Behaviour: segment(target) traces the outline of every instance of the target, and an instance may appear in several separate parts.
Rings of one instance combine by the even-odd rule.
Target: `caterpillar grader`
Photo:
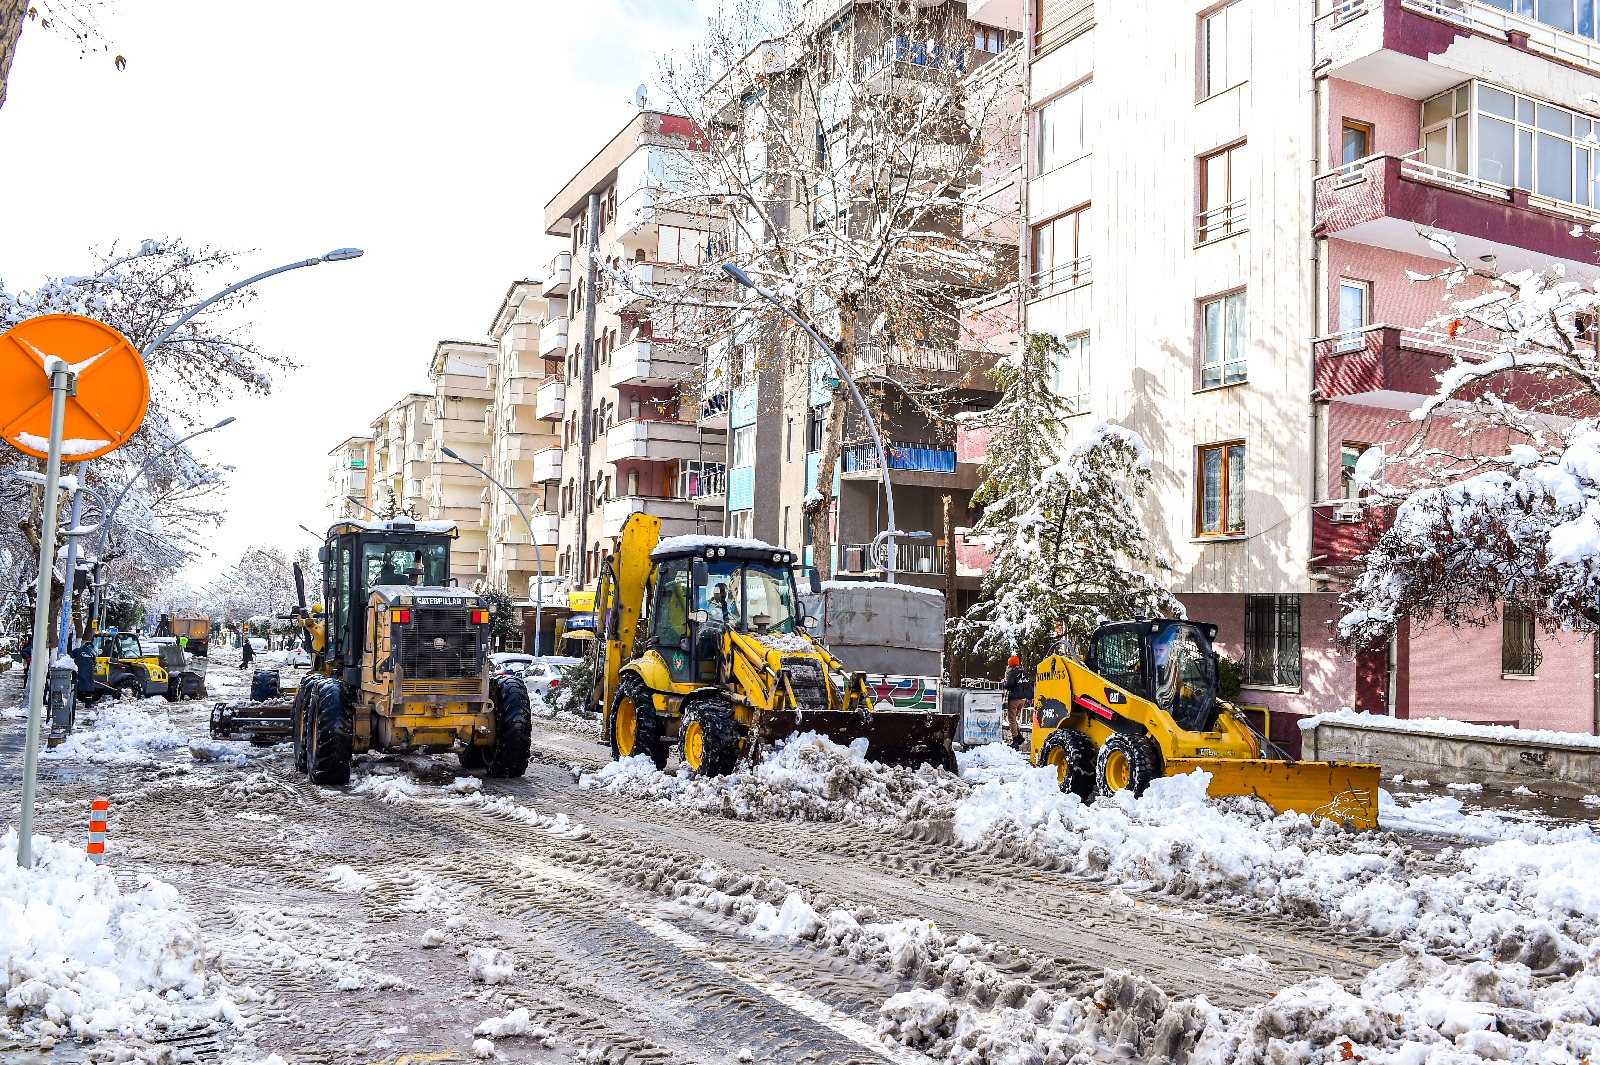
[[[899,765],[933,764],[954,771],[955,714],[878,709],[862,672],[851,673],[807,633],[816,622],[804,615],[794,580],[795,553],[756,541],[692,536],[659,540],[660,519],[634,513],[623,527],[618,552],[605,561],[594,600],[599,633],[589,655],[594,683],[585,702],[602,717],[602,738],[617,759],[645,754],[661,769],[674,746],[693,775],[717,776],[754,761],[774,743],[796,733],[814,731],[844,745],[865,738],[868,759]]]
[[[1102,625],[1092,633],[1083,656],[1061,652],[1040,663],[1036,678],[1031,737],[1032,763],[1056,768],[1061,788],[1085,800],[1127,789],[1140,795],[1155,778],[1201,769],[1210,773],[1209,794],[1216,796],[1256,796],[1276,810],[1341,821],[1356,829],[1376,827],[1380,767],[1353,763],[1296,761],[1279,749],[1277,758],[1264,757],[1274,746],[1250,726],[1240,709],[1218,697],[1215,626],[1183,620],[1148,619]]]
[[[353,755],[365,752],[456,751],[463,768],[482,769],[490,776],[522,776],[530,758],[531,726],[529,697],[521,678],[495,674],[488,659],[490,609],[475,593],[455,586],[450,574],[450,542],[457,535],[454,523],[396,520],[378,522],[343,521],[332,526],[319,553],[324,606],[307,607],[303,573],[294,566],[299,606],[294,615],[311,639],[313,658],[311,672],[291,691],[280,691],[276,674],[263,670],[252,679],[252,702],[221,705],[212,711],[212,736],[266,743],[292,739],[296,766],[316,784],[347,784]]]

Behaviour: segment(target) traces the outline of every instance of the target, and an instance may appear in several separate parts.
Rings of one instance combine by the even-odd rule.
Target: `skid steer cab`
[[[1341,821],[1355,828],[1376,827],[1379,767],[1349,763],[1296,761],[1278,749],[1279,758],[1265,757],[1274,745],[1254,731],[1238,708],[1218,697],[1214,625],[1166,618],[1106,624],[1093,631],[1083,655],[1057,654],[1041,663],[1036,678],[1031,750],[1034,765],[1055,767],[1061,788],[1086,800],[1126,789],[1138,796],[1158,777],[1204,770],[1211,774],[1207,792],[1214,796],[1256,796],[1276,810]]]
[[[693,774],[713,776],[730,772],[742,761],[752,761],[774,742],[800,732],[816,731],[843,745],[865,738],[868,758],[889,763],[954,768],[955,716],[919,711],[877,710],[862,673],[851,673],[808,634],[814,622],[803,615],[793,576],[794,553],[756,541],[694,536],[658,540],[660,519],[635,513],[624,527],[617,553],[605,561],[594,602],[600,632],[592,647],[594,686],[588,702],[602,712],[602,738],[617,758],[646,755],[663,768],[674,745]]]
[[[73,658],[77,668],[79,701],[91,704],[102,697],[123,694],[132,697],[167,695],[172,679],[168,671],[171,661],[164,663],[160,648],[143,640],[136,632],[104,632],[95,635],[90,643],[73,650]]]

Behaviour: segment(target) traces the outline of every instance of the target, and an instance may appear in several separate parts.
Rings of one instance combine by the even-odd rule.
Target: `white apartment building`
[[[498,353],[494,344],[448,339],[437,344],[428,371],[433,384],[431,445],[427,453],[431,464],[427,495],[427,517],[431,520],[456,521],[459,534],[452,551],[451,572],[463,588],[485,579],[487,560],[487,536],[480,517],[485,483],[481,475],[467,466],[444,456],[441,449],[445,447],[480,467],[487,461],[490,448],[483,429],[493,392],[489,382],[490,365]]]
[[[431,479],[432,395],[417,392],[406,395],[372,422],[375,472],[372,505],[380,514],[398,513],[418,518],[426,517],[429,485]]]
[[[325,507],[324,521],[329,524],[341,519],[368,517],[368,509],[373,506],[373,494],[375,485],[374,464],[374,440],[370,434],[359,434],[348,438],[329,452],[331,461],[329,475],[330,492]]]

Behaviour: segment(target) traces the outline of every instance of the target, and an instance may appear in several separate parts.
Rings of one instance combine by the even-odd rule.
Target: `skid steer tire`
[[[316,705],[320,677],[309,676],[299,685],[291,713],[291,734],[295,769],[301,772],[307,772],[309,768],[310,733],[307,727],[310,717],[308,708]]]
[[[486,775],[490,777],[519,777],[525,774],[530,759],[531,739],[531,714],[529,696],[521,677],[499,676],[491,679],[490,693],[495,715],[495,734],[493,743],[486,751]]]
[[[1076,795],[1087,803],[1094,797],[1098,776],[1096,751],[1093,742],[1086,736],[1069,728],[1056,728],[1044,741],[1040,748],[1039,759],[1041,766],[1050,765],[1056,768],[1061,792]]]
[[[697,777],[713,777],[726,775],[734,770],[740,753],[738,729],[730,706],[718,699],[703,699],[690,705],[683,714],[681,729],[681,755],[683,763]]]
[[[1110,796],[1123,789],[1131,790],[1135,796],[1142,795],[1152,781],[1162,775],[1160,754],[1153,741],[1145,736],[1129,736],[1118,734],[1111,736],[1101,748],[1096,762],[1095,777],[1098,791],[1101,796]]]
[[[667,761],[667,748],[663,738],[661,722],[655,711],[652,694],[642,680],[633,673],[622,678],[611,707],[610,733],[613,756],[619,759],[644,754],[651,758],[657,769],[664,769]]]
[[[353,744],[353,712],[340,683],[330,680],[318,685],[315,703],[308,705],[308,723],[312,737],[309,755],[309,779],[312,784],[328,786],[342,786],[349,782]]]
[[[277,670],[257,670],[252,674],[250,698],[251,702],[260,702],[279,697],[281,690],[279,675]]]

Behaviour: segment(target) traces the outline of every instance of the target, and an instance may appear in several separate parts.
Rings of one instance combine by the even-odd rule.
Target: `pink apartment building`
[[[1157,483],[1148,521],[1178,572],[1177,588],[1191,615],[1220,625],[1219,649],[1243,665],[1244,701],[1274,710],[1274,733],[1294,738],[1293,716],[1347,707],[1405,717],[1435,716],[1591,733],[1598,730],[1595,639],[1583,632],[1550,638],[1514,612],[1485,628],[1403,627],[1387,645],[1347,654],[1332,641],[1340,598],[1381,515],[1363,505],[1349,475],[1363,449],[1409,438],[1409,415],[1456,353],[1472,358],[1481,349],[1426,326],[1441,311],[1442,286],[1408,282],[1407,270],[1430,275],[1446,265],[1419,229],[1450,234],[1463,258],[1504,268],[1562,266],[1585,279],[1600,274],[1595,240],[1572,231],[1600,219],[1600,53],[1594,0],[1237,0],[1223,4],[1176,0],[975,0],[967,9],[972,20],[1024,32],[1026,117],[1013,185],[985,183],[995,196],[1016,195],[1022,220],[1021,329],[1053,332],[1069,343],[1055,382],[1078,410],[1074,432],[1107,420],[1139,430],[1156,455]],[[963,563],[981,569],[981,549],[957,546]]]

